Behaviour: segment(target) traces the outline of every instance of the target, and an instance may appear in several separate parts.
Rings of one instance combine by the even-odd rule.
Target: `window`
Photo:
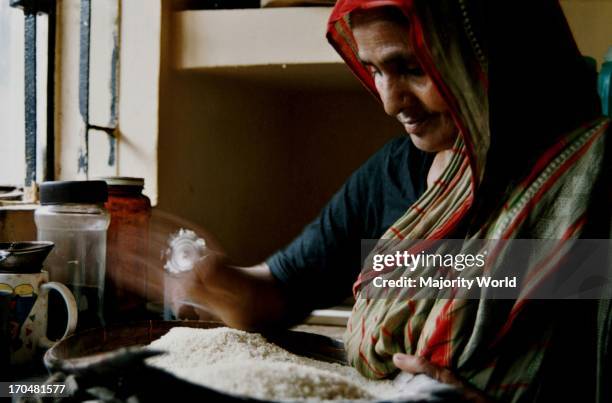
[[[47,180],[80,180],[112,175],[146,177],[145,191],[155,204],[157,192],[157,143],[160,73],[162,4],[160,0],[132,0],[124,2],[117,0],[0,0],[0,186],[7,184],[23,186],[34,177],[37,183]],[[35,48],[36,113],[34,119],[28,119],[25,83],[35,81],[26,79],[28,60],[24,45],[28,39],[26,32],[33,19],[36,23]],[[35,120],[35,148],[27,157],[26,138],[26,122]],[[35,175],[27,175],[26,160],[35,161]],[[16,5],[24,5],[31,9],[25,11]],[[119,58],[126,62],[119,70]]]
[[[27,1],[28,9],[18,8],[24,1],[18,0],[2,0],[0,6],[0,185],[10,185],[21,186],[28,185],[33,181],[39,182],[53,178],[53,102],[49,102],[53,95],[52,86],[48,86],[48,77],[53,74],[53,58],[49,58],[49,48],[54,46],[54,35],[49,35],[54,29],[54,23],[49,30],[50,21],[54,21],[54,9],[50,10],[43,8],[36,10],[32,8],[37,6],[48,7],[54,2],[40,1]]]
[[[23,185],[25,176],[24,95],[23,51],[24,39],[24,16],[21,10],[9,7],[9,1],[0,1],[0,143],[0,185]]]

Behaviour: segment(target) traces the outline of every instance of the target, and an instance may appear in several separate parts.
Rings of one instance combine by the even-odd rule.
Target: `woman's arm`
[[[166,285],[174,312],[179,316],[188,315],[189,307],[194,307],[196,312],[206,311],[223,321],[227,325],[238,329],[251,330],[275,327],[284,322],[290,313],[288,307],[288,299],[281,285],[271,273],[268,265],[264,263],[249,267],[238,267],[230,265],[224,255],[214,254],[208,256],[195,267],[193,271],[179,275],[167,275]]]

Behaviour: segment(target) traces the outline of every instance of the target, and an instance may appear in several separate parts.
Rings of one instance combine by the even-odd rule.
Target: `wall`
[[[585,55],[593,57],[601,64],[604,56],[609,47],[612,46],[612,0],[561,0],[561,4],[576,41],[581,52]]]
[[[341,185],[348,175],[392,136],[403,131],[394,120],[386,116],[373,98],[357,85],[350,89],[327,91],[321,89],[275,88],[255,80],[209,75],[205,73],[173,73],[164,87],[172,90],[161,101],[159,159],[159,209],[179,214],[216,234],[232,256],[242,264],[255,263],[286,243],[300,231],[304,224],[314,218],[322,206]]]
[[[3,206],[0,210],[0,242],[31,241],[36,240],[36,228],[34,220],[34,206],[30,205],[26,205],[22,206]]]

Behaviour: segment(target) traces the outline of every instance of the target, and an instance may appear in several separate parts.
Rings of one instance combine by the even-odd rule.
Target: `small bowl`
[[[53,242],[45,241],[31,241],[27,242],[0,242],[0,272],[7,273],[35,273],[40,272],[44,261],[55,245]]]

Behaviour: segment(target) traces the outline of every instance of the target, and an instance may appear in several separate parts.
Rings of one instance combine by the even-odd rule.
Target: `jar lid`
[[[125,186],[144,187],[144,178],[132,177],[113,176],[109,177],[102,177],[98,179],[105,181],[108,186]]]
[[[43,182],[40,186],[40,201],[42,205],[68,203],[91,204],[103,203],[107,201],[108,195],[107,185],[105,181],[94,180],[96,181],[61,181]]]

